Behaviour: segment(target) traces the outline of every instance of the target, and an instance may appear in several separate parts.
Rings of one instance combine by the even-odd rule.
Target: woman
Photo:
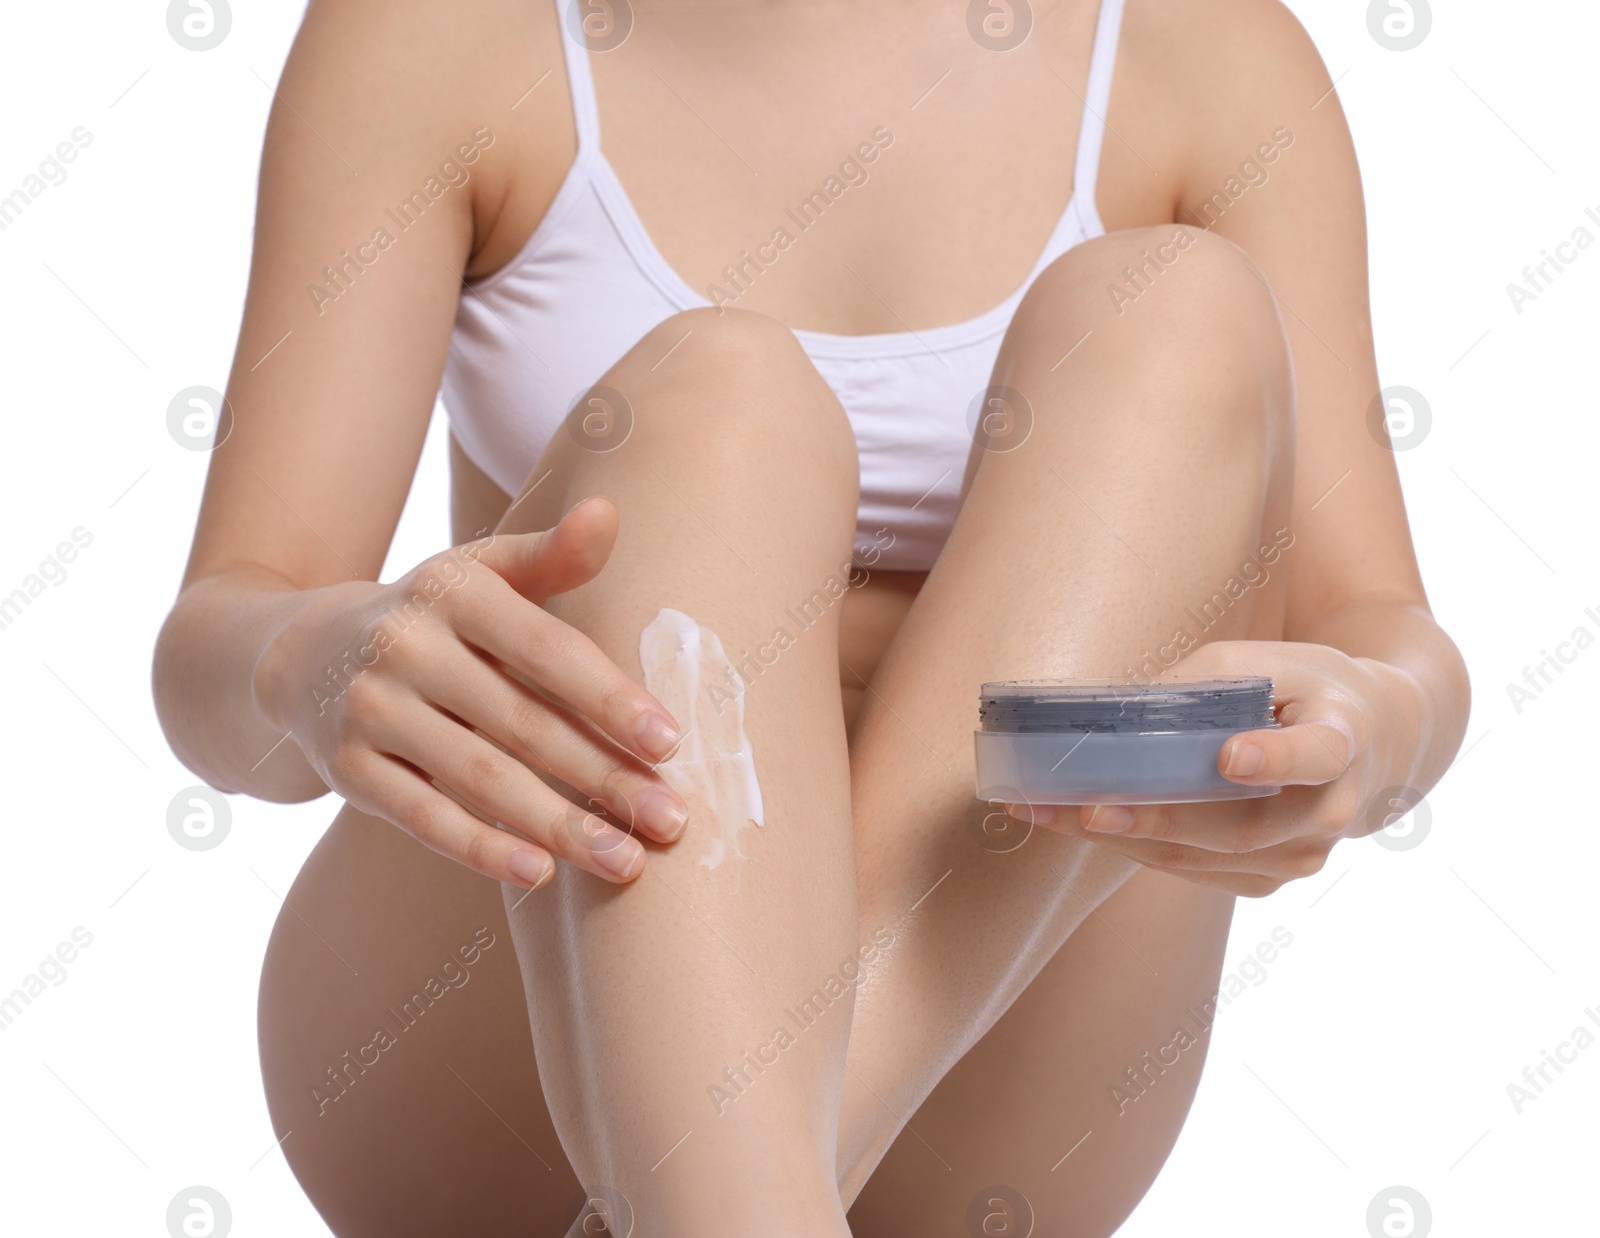
[[[229,393],[234,429],[213,458],[187,577],[156,650],[157,703],[176,752],[216,787],[289,802],[335,790],[348,801],[289,893],[264,965],[260,1010],[263,1073],[282,1150],[334,1233],[675,1234],[1111,1233],[1137,1204],[1172,1145],[1197,1085],[1204,1039],[1119,1103],[1117,1086],[1216,992],[1233,901],[1317,872],[1338,839],[1370,832],[1447,768],[1464,730],[1468,683],[1457,651],[1429,614],[1377,399],[1357,164],[1329,77],[1297,23],[1272,0],[1066,0],[1044,4],[623,6],[322,0],[309,8],[268,124],[251,280]],[[1241,736],[1219,758],[1228,777],[1281,794],[1207,806],[1029,812],[1003,829],[973,795],[973,700],[987,679],[1172,673],[1272,675],[1284,730]],[[391,585],[376,584],[441,379],[451,419],[453,544]],[[760,802],[704,793],[683,761],[713,731],[737,749],[742,725]],[[727,654],[722,676],[675,688],[663,622]]]

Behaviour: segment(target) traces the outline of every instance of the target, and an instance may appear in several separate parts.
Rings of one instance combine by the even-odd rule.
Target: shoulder
[[[1174,89],[1185,92],[1204,90],[1207,101],[1224,105],[1268,98],[1286,103],[1328,78],[1323,62],[1304,26],[1280,0],[1190,0],[1176,4],[1158,0],[1128,0],[1123,23],[1132,49],[1164,68]],[[1301,103],[1308,107],[1316,98],[1315,91]]]
[[[1268,145],[1284,146],[1305,134],[1331,159],[1352,164],[1346,128],[1327,69],[1310,36],[1294,14],[1280,0],[1126,0],[1112,122],[1148,168],[1158,170],[1171,192],[1173,209],[1208,190]]]
[[[388,110],[396,114],[453,108],[476,82],[488,86],[534,43],[549,40],[554,24],[538,5],[512,0],[482,0],[469,6],[443,0],[309,0],[285,72],[285,80],[304,90],[322,93],[349,103],[366,103],[365,111]]]
[[[471,238],[472,274],[484,259],[514,248],[515,233],[529,230],[566,173],[575,145],[557,6],[547,0],[478,0],[467,6],[455,0],[310,0],[276,92],[263,160],[263,175],[298,178],[293,168],[326,165],[328,175],[305,182],[339,196],[395,193],[433,176],[466,191],[450,198]]]

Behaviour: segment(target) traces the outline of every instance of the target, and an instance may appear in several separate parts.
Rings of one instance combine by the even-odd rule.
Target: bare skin
[[[1197,1083],[1202,1047],[1122,1118],[1106,1104],[1106,1086],[1216,988],[1233,894],[1260,894],[1316,869],[1380,786],[1431,786],[1459,743],[1466,688],[1458,657],[1428,616],[1391,462],[1363,423],[1374,390],[1358,179],[1328,77],[1291,19],[1265,2],[1128,8],[1098,202],[1112,236],[1069,254],[1039,282],[1013,327],[998,368],[1041,414],[1027,451],[975,456],[958,528],[930,578],[877,574],[749,696],[751,731],[783,823],[758,839],[761,901],[697,875],[664,821],[634,818],[656,756],[634,727],[653,707],[636,682],[638,629],[660,605],[680,605],[734,642],[756,638],[778,600],[848,553],[854,483],[840,413],[771,323],[850,333],[929,327],[980,313],[1014,288],[1066,197],[1093,6],[1039,6],[1036,36],[1010,59],[973,48],[954,5],[942,25],[911,9],[645,10],[631,42],[594,60],[608,153],[672,265],[698,286],[882,116],[905,138],[858,211],[777,266],[670,371],[648,337],[610,376],[654,412],[632,455],[589,459],[557,440],[518,506],[454,451],[453,540],[497,530],[469,593],[490,570],[593,645],[586,684],[544,684],[591,724],[566,760],[619,788],[613,815],[649,845],[624,886],[584,841],[533,818],[533,773],[504,806],[475,801],[534,845],[433,800],[415,772],[364,780],[313,732],[276,750],[324,636],[367,605],[419,448],[459,285],[515,255],[558,187],[573,147],[556,26],[546,6],[491,3],[467,18],[451,5],[314,4],[284,81],[268,138],[251,290],[230,397],[239,425],[215,460],[184,592],[158,650],[157,697],[176,750],[216,785],[285,800],[337,790],[372,812],[342,810],[292,890],[263,970],[263,1074],[286,1156],[336,1233],[566,1233],[589,1190],[620,1189],[639,1212],[638,1233],[782,1231],[763,1206],[798,1232],[881,1233],[966,1233],[966,1208],[982,1187],[1013,1184],[1057,1233],[1108,1234],[1134,1207],[1171,1147]],[[1281,526],[1296,532],[1289,562],[1193,655],[1232,670],[1246,658],[1304,689],[1302,722],[1254,779],[1291,783],[1276,813],[1149,813],[1115,836],[1065,813],[1000,867],[971,837],[970,695],[984,677],[1113,670],[1169,635],[1174,616]],[[712,1112],[704,1087],[785,1006],[886,923],[897,933],[848,1016],[812,1033],[724,1115]],[[425,171],[487,121],[496,137],[468,184],[322,315],[308,308],[303,285]],[[1224,212],[1202,235],[1149,298],[1116,315],[1104,289],[1140,250],[1171,235],[1275,128],[1296,135],[1270,180]],[[470,978],[319,1110],[310,1088],[482,928]],[[784,374],[768,398],[813,421],[774,474],[715,399],[753,371]],[[644,483],[652,466],[694,492],[773,573],[753,588],[679,530],[671,499]],[[788,485],[816,509],[767,535],[750,519]],[[380,706],[388,743],[428,759],[471,736],[410,734]],[[755,178],[660,85],[689,83],[707,125],[766,164]],[[739,485],[711,484],[701,444],[721,438],[744,464]],[[763,979],[754,985],[707,926],[752,945]],[[1175,502],[1143,506],[1125,487],[1138,474]],[[716,1020],[682,996],[721,985]],[[508,867],[517,849],[539,862],[532,882]],[[689,1128],[699,1132],[657,1170],[649,1164]],[[784,742],[798,710],[817,743]],[[553,540],[518,541],[574,513]],[[1057,361],[1089,329],[1096,343]]]

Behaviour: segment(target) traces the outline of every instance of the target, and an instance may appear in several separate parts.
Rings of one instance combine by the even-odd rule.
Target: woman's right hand
[[[391,585],[362,582],[336,586],[271,641],[254,671],[255,694],[262,713],[291,736],[327,785],[361,811],[387,819],[432,849],[491,878],[536,888],[550,879],[557,856],[616,883],[640,872],[644,850],[634,836],[571,802],[532,771],[542,769],[623,823],[665,843],[682,835],[687,805],[651,768],[677,746],[680,731],[665,708],[579,631],[543,610],[544,600],[593,579],[609,557],[617,531],[617,509],[605,499],[588,499],[546,532],[486,537],[434,556]]]

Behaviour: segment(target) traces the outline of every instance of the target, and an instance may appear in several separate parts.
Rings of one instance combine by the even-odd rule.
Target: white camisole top
[[[469,458],[504,491],[516,495],[578,398],[651,329],[676,312],[713,304],[686,283],[658,252],[601,147],[599,119],[587,52],[560,22],[577,135],[577,154],[546,214],[518,254],[490,276],[466,283],[457,310],[441,391],[454,435]],[[955,520],[962,478],[974,435],[974,404],[987,387],[1004,333],[1029,285],[1061,253],[1105,231],[1095,205],[1095,190],[1123,0],[1102,0],[1087,80],[1071,197],[1027,278],[1008,298],[974,319],[915,332],[843,335],[795,329],[794,334],[847,413],[856,437],[861,470],[855,554],[883,570],[930,569]]]

